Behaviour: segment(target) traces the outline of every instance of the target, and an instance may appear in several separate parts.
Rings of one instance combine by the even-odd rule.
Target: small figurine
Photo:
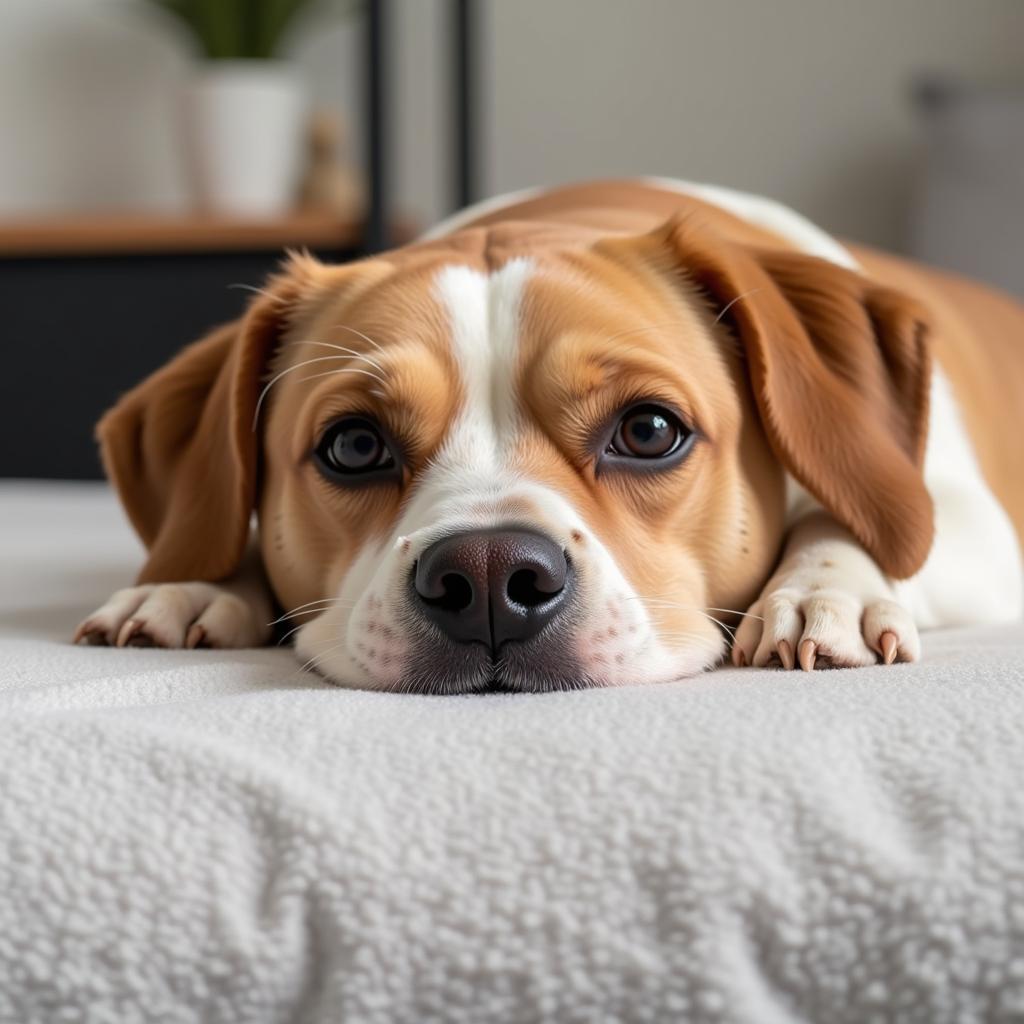
[[[341,219],[357,218],[362,214],[365,204],[365,190],[359,175],[349,163],[338,158],[344,134],[337,115],[325,110],[314,112],[309,125],[309,160],[300,195],[300,204],[303,209],[327,212]]]

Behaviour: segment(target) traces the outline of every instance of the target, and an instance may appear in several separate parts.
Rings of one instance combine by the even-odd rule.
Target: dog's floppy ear
[[[138,582],[222,579],[237,569],[246,545],[256,495],[258,459],[254,414],[262,376],[277,342],[301,300],[313,291],[321,266],[309,257],[293,257],[287,266],[252,303],[244,316],[184,349],[178,356],[121,398],[99,423],[97,430],[104,466],[115,486],[133,525],[148,548],[148,558]]]
[[[772,448],[787,470],[854,535],[888,575],[901,579],[915,574],[925,562],[933,540],[933,506],[921,472],[927,435],[931,365],[926,314],[911,298],[878,285],[854,271],[811,256],[780,250],[757,250],[713,237],[693,219],[682,219],[662,228],[676,266],[710,298],[717,313],[732,326],[743,346],[754,396]]]

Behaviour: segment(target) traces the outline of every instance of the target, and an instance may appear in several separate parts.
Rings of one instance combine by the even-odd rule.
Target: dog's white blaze
[[[438,538],[458,532],[497,526],[507,520],[503,504],[511,499],[530,508],[526,524],[544,532],[566,547],[574,530],[586,537],[586,550],[574,559],[579,578],[577,652],[582,672],[594,681],[608,685],[662,680],[696,673],[715,661],[721,651],[704,647],[682,650],[659,641],[646,610],[608,552],[563,495],[512,468],[521,435],[522,415],[515,389],[520,345],[522,299],[534,266],[528,259],[514,259],[490,275],[459,265],[441,270],[432,291],[447,315],[463,399],[458,416],[433,462],[423,471],[390,539],[362,551],[347,573],[338,596],[345,603],[324,613],[298,633],[296,647],[303,658],[318,656],[318,668],[341,684],[400,688],[407,655],[403,633],[403,613],[409,569],[425,548]],[[369,667],[358,653],[372,624],[374,637],[388,630],[394,655],[385,668],[378,659]],[[610,607],[618,613],[620,630],[608,631]]]
[[[453,350],[458,363],[464,396],[460,418],[451,431],[438,461],[475,472],[499,473],[507,463],[519,419],[515,393],[516,365],[519,343],[519,313],[524,287],[534,267],[526,258],[511,261],[489,276],[464,266],[448,267],[439,274],[434,291],[449,317]]]
[[[423,473],[398,524],[397,535],[412,539],[418,551],[456,526],[465,529],[483,525],[487,507],[512,494],[521,479],[510,467],[515,448],[520,415],[515,393],[521,298],[533,267],[529,261],[518,258],[489,276],[464,266],[447,267],[438,274],[433,291],[447,315],[463,398],[459,415],[450,428],[441,449]]]

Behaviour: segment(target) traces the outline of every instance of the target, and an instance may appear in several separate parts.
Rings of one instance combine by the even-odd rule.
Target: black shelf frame
[[[391,19],[391,0],[367,0],[365,23],[364,99],[368,188],[369,192],[365,244],[366,254],[382,251],[389,246],[388,227],[391,213],[390,106],[391,59],[389,34]],[[477,132],[479,94],[476,58],[480,28],[480,0],[448,0],[452,74],[450,82],[451,130],[453,158],[451,192],[454,208],[460,208],[473,202],[478,197],[479,171]]]

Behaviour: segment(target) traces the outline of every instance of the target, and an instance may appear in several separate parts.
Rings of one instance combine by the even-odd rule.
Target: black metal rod
[[[453,74],[452,78],[453,98],[453,151],[455,155],[454,193],[453,198],[457,208],[470,205],[478,196],[478,157],[476,147],[477,108],[476,53],[476,39],[479,8],[476,0],[453,0],[452,9]]]
[[[367,0],[366,9],[365,86],[366,155],[369,183],[369,191],[364,246],[367,253],[380,252],[388,247],[388,209],[389,187],[387,99],[387,0]]]

